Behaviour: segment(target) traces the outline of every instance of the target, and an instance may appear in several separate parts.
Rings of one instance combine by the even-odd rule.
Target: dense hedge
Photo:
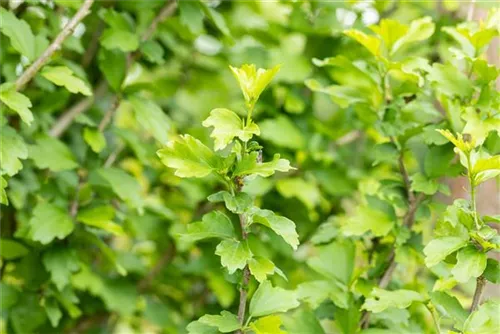
[[[1,113],[0,151],[1,253],[1,333],[242,333],[271,334],[372,333],[500,333],[499,301],[484,293],[485,285],[500,283],[500,266],[494,255],[500,248],[500,239],[493,225],[500,222],[499,214],[485,215],[477,210],[477,187],[484,182],[497,182],[500,171],[500,96],[497,85],[500,69],[487,60],[500,31],[500,10],[492,3],[363,1],[161,1],[28,0],[0,2]],[[445,205],[450,190],[446,182],[462,175],[468,180],[468,196]],[[489,13],[481,22],[463,19],[464,7]]]

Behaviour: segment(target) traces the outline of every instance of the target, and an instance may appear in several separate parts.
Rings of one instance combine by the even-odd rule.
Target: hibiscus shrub
[[[500,239],[495,224],[500,224],[498,190],[485,196],[497,199],[493,213],[480,210],[485,186],[496,189],[500,173],[500,107],[498,55],[500,9],[479,1],[466,6],[470,19],[463,19],[464,6],[461,2],[373,1],[369,2],[160,0],[154,1],[24,0],[0,2],[1,112],[0,147],[1,259],[1,333],[186,333],[190,334],[235,333],[259,334],[500,333],[500,303],[493,290],[500,281]],[[462,195],[449,188],[464,183]],[[472,20],[474,11],[485,14],[482,20]]]

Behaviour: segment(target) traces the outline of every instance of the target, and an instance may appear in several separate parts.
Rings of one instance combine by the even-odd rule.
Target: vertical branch
[[[475,4],[476,0],[471,0],[471,2],[470,2],[467,14],[467,21],[471,21],[474,17],[475,9]]]
[[[241,325],[243,325],[245,319],[246,305],[247,301],[248,285],[250,277],[250,273],[248,265],[246,265],[243,270],[243,275],[241,284],[240,289],[240,297],[238,311],[238,319]],[[239,215],[240,224],[242,232],[242,238],[245,242],[248,236],[246,230],[246,219],[243,213]]]
[[[486,279],[482,275],[477,278],[476,283],[476,288],[474,293],[473,300],[470,310],[470,313],[474,312],[479,306],[481,302],[482,295],[486,284]]]
[[[19,90],[21,89],[33,78],[43,65],[45,65],[49,59],[56,51],[60,49],[62,44],[67,37],[71,35],[78,24],[82,19],[90,13],[90,8],[95,0],[85,0],[83,4],[76,13],[71,20],[67,23],[63,29],[56,38],[36,61],[17,79],[16,84],[16,89]]]
[[[58,137],[69,127],[75,118],[75,117],[89,109],[93,105],[94,98],[97,97],[97,92],[94,92],[95,97],[90,97],[85,98],[69,109],[61,116],[51,129],[50,132],[51,136]],[[177,0],[169,0],[154,19],[146,31],[142,35],[140,40],[144,42],[150,38],[156,30],[158,24],[174,14],[177,4]],[[129,54],[127,57],[127,70],[133,62],[139,58],[140,53],[135,52]],[[102,84],[105,90],[106,84],[103,82]],[[101,131],[103,131],[106,125],[104,125]],[[98,89],[102,86],[99,84]],[[112,114],[108,117],[111,118]]]
[[[424,197],[424,196],[421,192],[417,197],[411,189],[411,184],[407,170],[404,161],[403,151],[402,150],[398,158],[398,165],[400,174],[401,174],[408,199],[408,209],[403,219],[403,225],[410,229],[413,225],[415,221],[415,214],[419,204]],[[383,289],[387,287],[397,266],[395,259],[395,249],[393,246],[388,257],[388,264],[381,277],[378,284],[378,287]],[[370,313],[365,310],[360,320],[360,328],[367,328],[369,324]],[[391,142],[395,144],[395,139],[391,137]]]
[[[240,295],[238,311],[238,319],[241,325],[243,325],[245,320],[246,307],[248,290],[248,285],[250,278],[250,271],[248,265],[246,265],[243,270],[242,279],[240,287]],[[242,239],[245,243],[248,238],[248,234],[246,230],[247,221],[245,214],[239,214],[239,220],[241,229]],[[235,180],[236,186],[236,191],[241,193],[241,180],[238,176]],[[239,329],[238,333],[242,334],[243,332]]]

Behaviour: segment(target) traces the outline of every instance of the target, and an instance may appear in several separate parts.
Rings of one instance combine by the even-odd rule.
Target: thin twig
[[[87,97],[81,100],[77,103],[68,109],[61,115],[53,126],[49,131],[49,135],[57,138],[61,136],[67,128],[71,125],[73,121],[76,117],[90,108],[93,104],[94,100],[104,95],[107,89],[107,85],[105,81],[101,81],[98,85],[92,96]]]
[[[82,19],[90,13],[90,8],[95,0],[85,0],[83,4],[77,12],[69,22],[65,26],[56,38],[36,61],[17,79],[16,84],[16,89],[19,90],[23,88],[36,74],[40,69],[50,58],[56,51],[60,49],[62,44],[68,36],[72,34],[75,28]]]
[[[241,284],[240,289],[240,295],[238,311],[238,319],[241,325],[243,325],[245,318],[246,307],[248,290],[248,285],[250,277],[250,273],[248,265],[246,265],[243,270],[243,275]],[[246,219],[244,214],[240,214],[239,217],[242,234],[242,238],[245,242],[248,237],[246,230]],[[243,333],[241,330],[237,333]]]
[[[105,26],[103,21],[99,21],[98,25],[92,36],[91,40],[82,58],[82,66],[85,68],[89,66],[97,51],[99,42],[99,38],[101,35],[103,31]]]
[[[99,85],[93,97],[87,97],[65,111],[55,124],[50,131],[51,136],[58,137],[70,126],[76,116],[84,112],[90,108],[97,97],[97,91],[100,91],[101,85]],[[142,42],[149,39],[153,34],[160,22],[166,19],[173,14],[177,6],[177,2],[174,0],[170,0],[160,11],[158,15],[153,20],[148,28],[141,37]],[[139,58],[140,53],[130,53],[127,57],[127,70],[133,62]],[[103,81],[104,87],[108,86]],[[104,91],[99,95],[104,95],[105,91]]]
[[[119,105],[120,101],[120,100],[116,94],[115,96],[114,94],[112,103],[110,107],[105,114],[103,118],[99,124],[98,129],[101,133],[104,132],[104,131],[107,126],[111,121],[112,117]]]
[[[415,214],[420,202],[424,199],[425,195],[420,193],[417,197],[411,189],[411,184],[407,170],[404,161],[402,150],[398,160],[399,171],[402,177],[407,194],[409,205],[408,209],[403,219],[403,226],[405,226],[409,229],[411,229],[415,221]],[[388,264],[381,277],[377,286],[382,289],[386,288],[390,282],[393,274],[397,266],[395,259],[395,249],[393,246],[388,257]],[[367,328],[369,324],[370,312],[364,311],[360,320],[360,328]],[[390,140],[395,144],[394,137]]]
[[[107,168],[111,166],[116,160],[116,159],[121,152],[124,148],[125,147],[123,143],[122,143],[116,147],[116,148],[109,156],[106,160],[104,164],[104,167]]]
[[[79,176],[78,182],[77,186],[75,190],[75,194],[72,202],[70,208],[70,213],[71,217],[75,218],[77,215],[79,207],[79,198],[80,192],[83,182],[83,177],[81,176]]]
[[[486,284],[487,283],[485,277],[481,275],[477,278],[476,282],[476,286],[473,298],[473,301],[470,309],[470,313],[474,312],[479,306],[481,302],[482,295]]]
[[[467,14],[467,21],[471,21],[474,17],[475,9],[475,4],[476,0],[471,0],[471,2],[470,2]]]
[[[176,254],[176,250],[175,243],[171,242],[156,264],[150,271],[147,276],[144,277],[138,284],[138,290],[143,291],[150,286],[154,278],[160,273],[162,269],[172,261]]]
[[[81,318],[73,328],[69,328],[66,332],[66,333],[71,334],[75,334],[84,333],[86,332],[93,327],[98,324],[101,324],[109,319],[110,315],[109,313],[97,313]]]
[[[173,14],[177,6],[177,1],[175,0],[170,0],[160,11],[158,15],[154,18],[152,22],[148,28],[143,34],[141,38],[141,41],[145,41],[149,39],[153,34],[156,30],[159,23],[160,23],[169,17]]]
[[[361,131],[357,130],[352,130],[354,131],[349,132],[346,134],[337,139],[335,142],[336,145],[340,146],[348,144],[356,140],[362,135]]]

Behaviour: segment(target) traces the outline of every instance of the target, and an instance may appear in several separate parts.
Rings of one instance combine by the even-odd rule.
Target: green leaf
[[[197,35],[201,34],[203,31],[203,22],[204,14],[200,5],[197,1],[183,1],[179,2],[180,22],[187,27],[192,34]]]
[[[138,295],[136,286],[130,281],[119,278],[120,279],[110,279],[106,281],[102,293],[102,297],[108,309],[116,312],[123,317],[132,316],[137,306]]]
[[[452,149],[450,149],[449,145],[443,145],[441,146],[432,146],[426,154],[425,158],[424,163],[425,174],[430,178],[434,178],[446,175],[449,171],[452,160],[455,155]]]
[[[347,287],[343,284],[335,280],[332,281],[320,280],[312,281],[299,284],[297,288],[297,294],[299,299],[305,301],[314,309],[320,306],[326,299],[330,299],[338,307],[346,309],[349,307],[349,293]]]
[[[173,125],[171,120],[157,104],[150,100],[134,95],[128,98],[133,107],[135,118],[146,132],[153,135],[156,140],[163,144],[167,143],[173,128]]]
[[[496,284],[500,283],[500,264],[497,260],[489,258],[488,260],[487,258],[487,264],[486,268],[483,273],[483,276],[489,281]]]
[[[346,107],[352,104],[360,103],[367,104],[376,108],[383,102],[382,92],[378,84],[374,79],[371,74],[364,69],[359,67],[351,60],[343,56],[337,56],[335,57],[327,58],[322,61],[317,59],[313,58],[313,63],[319,67],[327,66],[331,77],[338,84],[326,87],[323,87],[316,81],[312,79],[307,80],[306,84],[311,90],[325,93],[331,96],[332,100],[340,106]]]
[[[168,142],[165,148],[159,150],[157,153],[163,163],[168,167],[176,169],[175,175],[179,177],[204,177],[221,167],[222,163],[221,159],[212,151],[197,139],[189,135],[182,135],[177,139]]]
[[[464,99],[466,99],[470,97],[474,91],[472,82],[456,67],[450,64],[443,65],[436,62],[427,76],[428,80],[436,84],[437,89],[449,97],[458,97]]]
[[[252,64],[243,64],[240,68],[230,67],[231,70],[238,82],[247,104],[252,110],[255,102],[259,99],[260,95],[280,69],[280,64],[270,69],[257,68]]]
[[[478,159],[474,164],[471,172],[474,176],[475,185],[479,185],[479,184],[488,180],[495,177],[500,174],[500,155],[496,155],[491,157]]]
[[[44,324],[47,320],[45,312],[40,303],[38,294],[31,293],[27,291],[20,295],[19,301],[9,311],[9,317],[10,323],[15,333],[23,334],[28,333],[35,333],[38,327]]]
[[[479,251],[473,246],[467,246],[458,251],[457,256],[457,262],[451,272],[457,281],[464,283],[470,280],[470,278],[474,278],[478,277],[482,274],[486,267],[487,263],[487,255],[484,253]]]
[[[252,253],[249,248],[246,242],[242,242],[235,240],[231,239],[227,239],[220,242],[216,249],[215,254],[221,257],[221,264],[228,269],[228,273],[232,274],[238,269],[243,269],[246,265],[248,261],[252,258]]]
[[[263,177],[267,177],[273,175],[275,171],[286,172],[295,168],[290,166],[290,162],[285,159],[280,159],[280,154],[275,154],[272,161],[268,162],[258,162],[258,152],[252,152],[241,159],[238,163],[233,173],[234,176],[242,176],[246,175],[255,174]]]
[[[124,234],[123,227],[117,224],[112,221],[115,215],[115,209],[111,206],[104,205],[91,208],[87,208],[79,211],[77,216],[77,220],[89,226],[98,228],[119,236]]]
[[[132,31],[131,29],[132,27],[125,14],[121,13],[109,8],[101,8],[98,13],[99,17],[108,25],[112,28],[116,29]]]
[[[464,111],[461,113],[461,117],[466,123],[466,124],[462,131],[470,135],[474,138],[477,146],[483,144],[490,132],[495,131],[498,133],[500,132],[500,118],[496,117],[492,115],[487,112],[478,113],[476,108],[472,107],[466,107]]]
[[[424,249],[424,253],[426,257],[425,262],[427,267],[431,267],[437,264],[444,259],[449,255],[454,252],[460,249],[466,245],[469,240],[463,237],[454,237],[444,237],[431,240]]]
[[[0,256],[5,259],[8,260],[16,259],[17,258],[22,257],[29,253],[29,250],[22,244],[14,240],[6,239],[2,238],[1,240],[0,238],[0,246],[1,252]]]
[[[311,210],[320,203],[321,199],[321,193],[318,186],[313,182],[307,181],[301,178],[295,177],[297,178],[291,178],[281,179],[276,182],[276,187],[280,194],[284,197],[288,198],[295,197],[305,204]]]
[[[417,173],[412,176],[411,177],[411,187],[410,189],[415,192],[419,192],[423,193],[427,195],[432,195],[436,193],[438,191],[439,187],[439,183],[435,180],[429,179],[421,173]]]
[[[325,334],[325,332],[314,313],[314,312],[306,308],[301,307],[291,315],[284,315],[281,317],[284,326],[288,334]]]
[[[59,239],[63,239],[73,231],[74,227],[74,223],[68,213],[54,205],[49,203],[38,203],[33,211],[33,215],[29,222],[30,228],[30,235],[32,240],[41,242],[43,244],[47,244],[57,238]]]
[[[157,64],[162,64],[165,62],[164,57],[164,50],[161,45],[157,42],[155,41],[149,40],[141,44],[140,49],[141,53],[143,54],[148,61]]]
[[[312,256],[307,260],[307,264],[313,269],[324,276],[334,280],[338,280],[348,287],[351,281],[354,268],[355,256],[355,247],[353,243],[347,240],[339,240],[324,246],[320,246],[316,247],[316,254]],[[335,257],[335,261],[332,261],[332,256]]]
[[[71,152],[65,144],[57,139],[48,136],[44,136],[36,140],[36,145],[29,145],[29,156],[38,168],[43,169],[47,168],[55,172],[74,169],[78,166]]]
[[[371,230],[374,236],[384,236],[388,234],[394,226],[394,222],[392,218],[384,212],[367,206],[361,206],[357,208],[352,216],[347,219],[347,224],[343,226],[343,230],[346,235],[361,235]]]
[[[435,29],[435,25],[432,21],[431,17],[425,17],[412,21],[409,28],[402,37],[397,40],[389,50],[392,56],[405,47],[411,44],[425,40],[432,36]]]
[[[375,287],[372,291],[370,297],[366,299],[362,307],[364,309],[371,312],[376,313],[382,312],[388,308],[393,307],[401,309],[404,309],[408,307],[414,302],[418,301],[422,303],[425,299],[422,295],[414,291],[401,289],[402,290],[391,291],[380,289]]]
[[[257,334],[288,334],[280,329],[281,325],[281,318],[276,315],[271,315],[269,316],[263,317],[251,323],[249,327]]]
[[[5,83],[0,86],[0,100],[11,109],[15,111],[21,118],[23,122],[30,126],[34,118],[32,113],[30,110],[32,104],[29,98],[22,94],[16,91],[15,85],[11,83]]]
[[[72,273],[77,271],[80,267],[78,257],[74,249],[55,246],[43,254],[43,263],[47,271],[50,273],[52,282],[55,284],[59,291],[62,291],[65,286],[69,284]]]
[[[386,163],[393,164],[397,159],[399,155],[399,151],[393,143],[382,143],[374,146],[373,151],[374,165],[378,165],[380,163]]]
[[[94,152],[98,153],[102,151],[106,146],[106,140],[103,134],[100,130],[93,128],[85,127],[83,133],[83,137],[85,141],[91,148]]]
[[[225,191],[221,191],[216,193],[212,194],[208,197],[208,201],[215,203],[220,202],[224,202],[227,209],[232,212],[237,214],[241,214],[248,210],[251,206],[254,200],[247,193],[243,192],[239,192],[234,196],[229,193],[230,192]]]
[[[408,26],[399,22],[400,21],[389,19],[382,19],[378,25],[369,26],[369,28],[378,35],[379,35],[384,43],[384,45],[387,50],[391,50],[395,42],[401,39],[408,31]]]
[[[283,238],[295,251],[299,243],[298,235],[295,228],[295,223],[289,219],[285,217],[276,215],[275,213],[269,210],[265,210],[257,208],[254,208],[252,215],[252,221],[266,226],[273,230],[277,234]]]
[[[209,19],[217,28],[220,32],[226,36],[231,37],[231,33],[228,27],[223,15],[222,15],[218,12],[210,7],[204,2],[200,2],[200,4],[201,4],[205,14]]]
[[[137,50],[139,46],[139,37],[134,33],[123,29],[107,28],[103,33],[100,38],[100,42],[103,47],[109,50],[117,49],[123,52],[131,52]]]
[[[45,66],[41,72],[41,75],[50,81],[59,86],[63,86],[69,91],[73,93],[80,93],[87,96],[91,96],[92,92],[84,81],[76,76],[72,75],[74,74],[72,70],[65,66]]]
[[[18,290],[14,286],[7,284],[3,282],[0,282],[0,290],[2,293],[2,298],[0,298],[0,310],[5,311],[3,310],[9,309],[14,305],[16,304],[20,296],[19,297],[20,294]]]
[[[439,291],[435,291],[430,293],[431,301],[432,303],[442,316],[446,317],[451,318],[456,321],[456,326],[459,330],[463,325],[468,316],[468,312],[464,309],[456,297],[450,295],[444,292]]]
[[[355,40],[362,45],[373,55],[377,57],[381,55],[381,51],[380,48],[381,44],[381,40],[376,36],[372,35],[368,35],[358,30],[351,29],[351,30],[344,31],[344,34],[350,37]]]
[[[463,330],[464,334],[492,334],[500,332],[500,317],[498,317],[498,311],[500,308],[500,302],[493,300],[488,300],[469,316],[465,322]]]
[[[290,119],[285,116],[281,115],[274,119],[267,119],[260,123],[261,132],[262,132],[261,136],[263,139],[268,140],[278,146],[297,150],[303,148],[305,142],[303,136],[301,132]]]
[[[47,316],[49,319],[51,323],[52,327],[57,327],[63,315],[63,314],[55,298],[49,298],[45,300],[44,306]]]
[[[182,234],[181,233],[182,240],[193,242],[204,239],[211,238],[215,238],[226,239],[235,238],[235,234],[233,226],[230,219],[224,214],[218,211],[213,211],[204,215],[201,221],[192,223],[187,225],[187,232]]]
[[[255,292],[250,302],[249,313],[251,317],[259,317],[281,312],[285,312],[289,310],[297,307],[300,305],[297,299],[296,293],[293,291],[283,289],[279,287],[273,287],[269,281],[265,281],[260,284],[258,288]]]
[[[228,109],[222,108],[216,108],[211,111],[209,117],[201,124],[205,127],[214,127],[214,128],[210,136],[215,140],[214,150],[222,150],[236,137],[240,138],[243,142],[247,142],[251,139],[253,135],[259,135],[260,133],[259,127],[251,121],[245,125],[239,116],[234,112]]]
[[[188,334],[216,334],[221,333],[216,329],[218,328],[214,327],[204,324],[197,320],[192,322],[188,324],[187,328]]]
[[[12,46],[18,52],[26,57],[32,62],[36,56],[35,49],[35,38],[29,25],[26,21],[17,18],[14,13],[3,8],[0,8],[0,31],[9,38]]]
[[[142,196],[142,190],[140,185],[136,179],[121,169],[115,168],[102,168],[97,170],[98,174],[108,181],[111,187],[116,194],[130,206],[137,209],[141,213],[143,210],[144,204]]]
[[[7,194],[5,190],[7,188],[8,182],[2,177],[4,176],[0,176],[0,204],[8,205],[9,204]]]
[[[227,333],[232,332],[237,330],[241,327],[238,320],[237,316],[227,311],[223,311],[218,315],[205,315],[200,318],[198,322],[209,326],[218,328],[219,332],[223,333]]]
[[[12,176],[18,173],[23,167],[22,163],[20,159],[26,159],[28,156],[28,149],[22,137],[12,128],[7,126],[2,126],[0,129],[0,176],[5,174]]]
[[[251,273],[255,278],[258,282],[262,283],[266,279],[268,275],[272,275],[275,271],[275,266],[273,262],[263,257],[258,256],[250,259],[249,264],[249,268]]]
[[[127,62],[125,53],[118,50],[108,50],[104,48],[100,48],[98,55],[98,66],[100,71],[102,72],[110,86],[114,91],[119,92],[126,75]]]

